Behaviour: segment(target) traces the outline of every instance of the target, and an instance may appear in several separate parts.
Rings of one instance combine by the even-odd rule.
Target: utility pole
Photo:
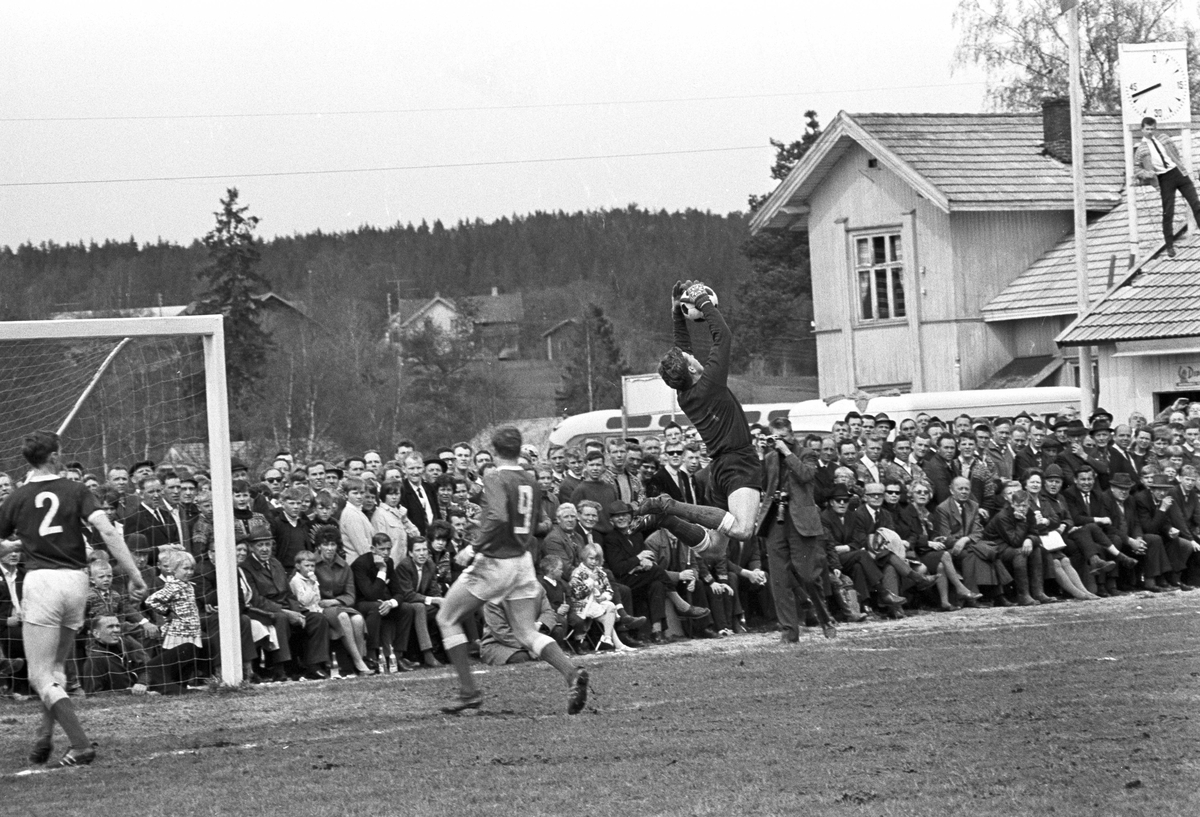
[[[1076,264],[1078,313],[1081,317],[1088,311],[1090,304],[1088,281],[1085,162],[1083,136],[1080,44],[1078,0],[1061,0],[1067,14],[1069,57],[1069,88],[1074,205],[1075,259]],[[1084,344],[1078,347],[1079,379],[1081,392],[1080,411],[1082,418],[1087,419],[1094,410],[1095,398],[1090,345]]]

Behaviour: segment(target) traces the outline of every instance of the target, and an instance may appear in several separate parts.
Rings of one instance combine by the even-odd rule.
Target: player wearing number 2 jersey
[[[22,602],[23,638],[31,685],[40,698],[43,712],[30,762],[45,763],[51,755],[54,724],[62,726],[72,746],[53,767],[58,768],[86,764],[95,759],[95,750],[80,723],[65,689],[65,661],[73,645],[76,631],[82,627],[88,588],[83,530],[85,522],[100,533],[108,549],[129,577],[131,594],[138,598],[146,592],[145,584],[123,539],[89,490],[58,476],[59,444],[57,434],[42,430],[25,438],[22,454],[32,468],[26,482],[9,496],[0,507],[0,541],[16,534],[19,546],[0,544],[0,557],[20,546],[27,569]]]
[[[481,707],[482,697],[469,667],[468,642],[460,622],[488,602],[505,603],[516,639],[531,653],[558,669],[569,683],[568,714],[578,714],[586,702],[588,683],[587,671],[576,667],[552,638],[536,629],[541,588],[534,571],[532,555],[535,529],[541,520],[541,491],[534,476],[517,464],[522,440],[519,430],[510,426],[497,429],[491,440],[498,467],[484,476],[485,511],[473,545],[468,545],[455,558],[462,564],[470,563],[448,591],[437,618],[446,651],[457,673],[460,686],[458,700],[442,709],[449,714]]]

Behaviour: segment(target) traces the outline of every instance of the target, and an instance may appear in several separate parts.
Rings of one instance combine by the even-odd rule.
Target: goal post
[[[9,437],[43,427],[68,432],[76,416],[93,399],[92,392],[114,360],[120,360],[127,342],[140,339],[199,339],[202,349],[205,446],[211,481],[222,682],[235,686],[243,680],[230,464],[231,452],[225,361],[223,317],[219,315],[194,316],[16,321],[0,321],[0,366],[11,384],[10,371],[18,371],[37,343],[51,344],[54,351],[40,367],[29,361],[28,383],[19,383],[21,411],[0,403],[0,411],[5,413],[3,433]],[[57,367],[83,358],[77,343],[110,340],[113,346],[97,354],[95,362],[85,361],[77,366],[88,379],[65,387],[74,390],[61,416],[37,415],[32,408]],[[110,437],[130,434],[130,423],[138,420],[122,407],[116,417],[99,417],[107,468],[108,450],[129,450]],[[172,375],[180,379],[186,375],[177,359],[162,361],[149,354],[145,361],[135,361],[134,368],[161,362],[155,384],[145,378],[146,390],[157,389],[159,399],[169,406],[169,398],[162,394]],[[165,430],[159,446],[171,441],[169,434],[176,431],[163,411],[159,416]],[[138,444],[146,451],[152,447],[148,437]],[[125,389],[129,384],[119,383],[116,388]]]

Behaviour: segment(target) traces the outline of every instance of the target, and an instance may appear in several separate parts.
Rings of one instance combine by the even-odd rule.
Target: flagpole
[[[1078,313],[1082,317],[1089,308],[1087,250],[1086,191],[1082,112],[1081,67],[1078,0],[1059,0],[1066,7],[1069,51],[1069,87],[1074,206],[1075,257]],[[1095,406],[1091,348],[1088,344],[1078,346],[1079,384],[1081,390],[1080,413],[1084,419],[1090,418]]]

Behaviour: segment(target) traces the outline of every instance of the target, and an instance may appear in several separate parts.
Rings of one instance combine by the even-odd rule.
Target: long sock
[[[469,656],[469,645],[465,642],[447,648],[446,652],[457,674],[461,691],[465,694],[473,694],[477,689],[470,669]]]
[[[659,522],[659,526],[673,534],[685,545],[689,547],[695,547],[703,542],[707,534],[703,527],[674,516],[662,516]]]
[[[578,668],[562,650],[557,643],[551,643],[544,646],[539,657],[559,671],[569,683],[573,680]]]
[[[91,743],[75,712],[72,701],[68,698],[64,698],[55,702],[51,709],[53,717],[65,731],[73,749],[84,750],[90,748]]]
[[[36,734],[37,738],[52,738],[54,729],[55,720],[51,711],[42,704],[42,714]]]
[[[679,593],[675,591],[671,591],[666,595],[678,612],[682,612],[688,610],[691,605],[681,597]]]

